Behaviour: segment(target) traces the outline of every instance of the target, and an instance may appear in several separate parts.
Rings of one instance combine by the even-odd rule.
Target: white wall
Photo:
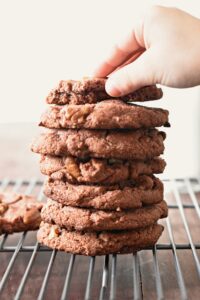
[[[45,97],[49,91],[61,79],[78,78],[90,74],[93,67],[110,47],[115,39],[129,28],[141,11],[150,4],[165,4],[179,7],[195,15],[200,17],[200,1],[157,1],[143,0],[137,1],[121,0],[89,0],[80,1],[42,0],[22,0],[0,1],[0,102],[1,106],[0,113],[0,122],[31,121],[37,121],[41,112],[45,106]],[[172,128],[168,130],[168,136],[166,156],[168,161],[168,167],[166,175],[173,176],[196,175],[199,171],[200,160],[198,156],[199,148],[198,139],[199,121],[198,114],[200,109],[198,89],[179,90],[164,88],[165,94],[164,100],[156,102],[154,105],[170,108]]]

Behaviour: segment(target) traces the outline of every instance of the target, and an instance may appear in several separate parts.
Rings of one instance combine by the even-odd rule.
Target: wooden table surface
[[[43,179],[39,171],[38,156],[30,151],[30,144],[32,139],[38,131],[37,125],[31,124],[5,124],[0,126],[0,143],[1,147],[0,164],[0,179],[7,177],[12,179],[19,178],[29,179],[34,177]],[[165,299],[180,299],[180,289],[177,278],[174,258],[172,250],[161,250],[157,252],[163,290]],[[117,288],[116,299],[133,299],[133,259],[132,255],[123,255],[118,257],[117,264]],[[188,299],[193,299],[195,300],[200,298],[200,288],[199,281],[193,256],[191,250],[177,250],[177,253],[188,294]],[[64,253],[58,252],[56,257],[47,288],[45,299],[60,299],[63,286],[69,261],[69,255]],[[50,253],[43,252],[38,254],[31,271],[24,291],[22,299],[36,299],[43,280],[46,269],[49,261]],[[142,282],[142,291],[144,299],[156,299],[155,271],[153,265],[153,259],[152,250],[146,250],[139,253],[140,265],[140,274]],[[83,299],[89,266],[89,258],[85,257],[77,256],[75,261],[68,299],[76,300]],[[27,266],[31,253],[20,253],[17,258],[2,295],[0,299],[13,299],[17,288]],[[179,244],[188,244],[188,240],[181,216],[178,210],[171,209],[169,216],[173,231],[175,242]],[[195,211],[191,209],[184,210],[194,243],[200,244],[200,240],[199,227],[200,223]],[[100,291],[102,277],[103,257],[97,257],[95,265],[91,299],[97,299]],[[11,258],[12,253],[0,253],[0,277],[2,277]],[[8,237],[7,245],[16,245],[21,234],[16,234]],[[35,233],[28,233],[26,243],[33,246],[36,242]],[[169,243],[169,235],[166,228],[164,233],[158,243]],[[175,199],[169,192],[166,196],[167,203],[175,203]],[[183,193],[183,200],[186,203],[191,203],[189,196]],[[109,294],[107,291],[105,299],[109,299]],[[198,260],[200,254],[199,250],[197,250]],[[110,272],[109,277],[108,286],[110,283]],[[162,223],[166,226],[165,219]],[[199,192],[197,196],[199,199]]]

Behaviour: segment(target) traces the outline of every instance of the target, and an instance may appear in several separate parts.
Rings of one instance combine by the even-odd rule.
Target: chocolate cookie
[[[152,178],[148,176],[140,176],[140,182],[139,179],[137,183],[127,186],[121,186],[118,184],[111,186],[82,185],[74,185],[69,183],[62,180],[54,180],[50,178],[46,183],[44,187],[44,192],[46,196],[50,198],[59,202],[64,205],[68,205],[78,207],[83,207],[101,209],[109,210],[132,209],[141,207],[142,205],[146,205],[158,203],[163,200],[163,183],[158,179],[154,177]]]
[[[107,184],[111,184],[118,183],[123,181],[136,179],[141,174],[151,175],[154,173],[162,173],[164,170],[166,164],[164,160],[160,158],[155,158],[151,160],[144,161],[140,160],[125,161],[113,159],[102,159],[92,158],[85,161],[82,161],[77,158],[71,157],[60,157],[56,156],[42,155],[40,162],[40,169],[43,174],[51,176],[52,179],[56,180],[66,180],[72,183],[88,183]]]
[[[46,131],[40,134],[35,140],[32,145],[32,151],[40,154],[59,155],[70,155],[81,158],[86,158],[90,157],[103,158],[132,159],[150,159],[163,153],[164,149],[163,141],[165,138],[165,133],[156,129],[149,129],[127,130],[122,131],[102,130],[89,130],[85,129],[79,130],[72,129],[64,130],[54,130],[46,129]]]
[[[129,230],[141,228],[150,226],[157,222],[161,218],[165,218],[167,215],[167,211],[168,211],[166,202],[164,200],[160,203],[132,210],[116,211],[110,211],[90,209],[79,208],[77,207],[65,206],[55,201],[49,199],[46,204],[43,208],[41,212],[41,217],[44,222],[52,224],[56,224],[61,227],[71,230],[88,231],[98,231],[121,230]]]
[[[10,233],[31,230],[35,230],[38,228],[41,221],[40,212],[43,205],[40,201],[39,203],[34,196],[30,196],[18,194],[10,193],[0,193],[0,234],[5,233]]]
[[[88,255],[92,256],[99,255],[103,255],[115,253],[132,253],[148,247],[152,246],[156,243],[160,236],[163,230],[163,226],[158,224],[139,230],[123,231],[96,232],[86,232],[88,233],[74,231],[70,231],[63,229],[56,225],[52,225],[42,222],[39,230],[37,234],[37,238],[39,242],[46,246],[56,249],[76,254]]]
[[[107,100],[96,104],[74,105],[54,106],[50,106],[42,116],[41,119],[40,125],[49,128],[55,128],[59,129],[66,128],[107,129],[133,129],[144,128],[159,127],[164,125],[169,126],[168,119],[169,112],[167,110],[156,108],[150,108],[142,106],[134,105],[127,104],[119,100]]]
[[[57,88],[53,89],[47,97],[46,101],[50,104],[77,104],[94,103],[110,98],[110,96],[106,93],[105,89],[105,85],[106,79],[104,78],[85,78],[80,81],[70,80],[63,80],[58,84]],[[130,101],[131,102],[155,100],[162,98],[163,93],[161,89],[154,86],[147,86],[125,96],[118,98],[126,102]]]

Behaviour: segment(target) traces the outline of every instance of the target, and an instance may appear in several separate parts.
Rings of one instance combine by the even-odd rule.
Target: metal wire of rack
[[[169,217],[162,222],[166,228],[158,244],[151,249],[144,250],[134,255],[108,255],[104,257],[87,257],[64,253],[44,247],[38,244],[34,232],[27,232],[10,235],[3,234],[0,239],[0,299],[51,299],[83,299],[87,300],[92,299],[161,299],[198,299],[200,294],[200,236],[199,232],[200,210],[200,184],[198,179],[183,179],[165,180],[166,192],[166,198],[169,208]],[[39,200],[43,201],[42,182],[35,179],[29,181],[21,179],[15,180],[5,179],[0,181],[0,190],[22,191],[27,194],[37,194]]]

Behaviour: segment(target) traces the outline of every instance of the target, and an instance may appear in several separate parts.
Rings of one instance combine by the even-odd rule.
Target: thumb
[[[108,94],[114,97],[119,97],[134,91],[144,86],[151,85],[156,83],[156,71],[155,69],[156,65],[154,57],[155,57],[152,49],[148,49],[140,56],[134,61],[132,63],[125,66],[116,71],[111,75],[109,77],[106,83],[106,90]]]

